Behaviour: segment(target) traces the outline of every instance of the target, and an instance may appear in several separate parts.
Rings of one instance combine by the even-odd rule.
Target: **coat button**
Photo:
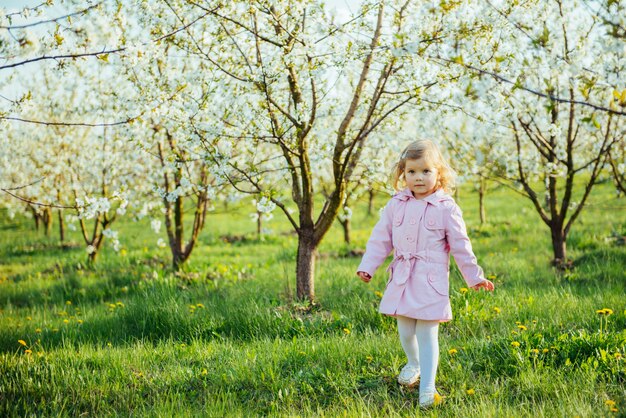
[[[416,219],[413,218],[410,220],[410,224],[415,225],[416,223]]]
[[[408,236],[407,239],[407,241],[412,242],[414,241],[414,237],[410,236]]]
[[[429,219],[428,224],[432,226],[433,225],[436,223],[432,220],[430,220]]]

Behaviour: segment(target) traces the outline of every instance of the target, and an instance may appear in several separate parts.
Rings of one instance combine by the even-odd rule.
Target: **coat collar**
[[[451,198],[445,193],[443,189],[439,189],[427,197],[421,199],[435,206],[439,206],[441,202],[445,201]],[[407,201],[410,199],[415,199],[411,191],[407,187],[394,195],[393,198],[403,201]]]

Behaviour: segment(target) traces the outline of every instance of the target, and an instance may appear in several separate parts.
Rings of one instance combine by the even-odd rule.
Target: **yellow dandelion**
[[[28,316],[26,318],[27,321],[31,321],[32,319],[32,317]]]
[[[518,335],[519,333],[516,331],[514,330],[510,332],[512,333],[510,334],[514,335]]]
[[[367,356],[366,357],[366,361],[369,363],[373,361],[373,356],[369,355]]]
[[[501,313],[501,309],[498,307],[494,307],[493,309],[496,314],[500,314]]]
[[[523,331],[527,330],[527,327],[523,325],[518,325],[518,329],[522,330]]]
[[[196,307],[201,308],[205,308],[205,307],[202,303],[198,303],[197,302]]]
[[[72,305],[72,302],[68,300],[67,302],[66,300],[66,305]]]
[[[42,332],[41,328],[36,328],[35,331],[37,333],[41,333]]]
[[[351,332],[351,330],[347,328],[343,328],[343,332],[347,335],[349,335]]]
[[[205,367],[203,370],[202,368],[201,374],[202,376],[206,376],[208,373],[208,371]]]
[[[475,390],[472,388],[466,390],[467,395],[473,395],[475,394]]]
[[[112,303],[109,303],[108,306],[110,309],[115,309],[116,307],[116,305]]]
[[[604,308],[602,309],[596,310],[596,313],[602,315],[611,315],[613,314],[613,310],[608,308]]]
[[[117,303],[116,301],[116,305],[120,307],[124,307],[125,306],[122,302],[118,301]]]
[[[435,392],[434,396],[434,400],[433,405],[436,405],[434,406],[441,404],[443,401],[443,397],[437,392]]]
[[[376,297],[381,298],[382,298],[383,294],[383,293],[379,291],[375,291],[374,293]]]
[[[458,350],[453,348],[449,350],[449,354],[452,355],[458,354],[456,353],[459,351],[456,351]]]
[[[521,322],[519,321],[515,321],[516,326],[517,325],[521,325]]]
[[[22,345],[23,346],[27,346],[27,343],[23,340],[18,340],[18,343]]]
[[[622,358],[622,354],[618,352],[615,352],[614,355],[615,359],[619,359],[618,360]]]
[[[83,320],[79,319],[76,321],[80,324],[84,323],[83,322]]]
[[[32,350],[28,349],[23,352],[28,355],[32,354]]]
[[[468,292],[468,288],[463,287],[463,288],[460,289],[460,291],[463,295],[464,294]]]
[[[618,409],[615,407],[611,407],[610,410],[612,412],[618,412]]]
[[[609,399],[605,401],[605,405],[609,406],[610,407],[611,407],[616,405],[616,402],[612,400]]]
[[[64,319],[63,321],[65,324],[69,323],[69,320],[68,319]]]
[[[512,341],[514,342],[511,342],[511,346],[515,347],[517,347],[515,348],[520,347],[520,343],[516,341]]]
[[[549,349],[545,348],[542,350],[542,354],[543,352],[544,354],[549,352]]]
[[[532,349],[530,350],[532,354],[536,355],[539,354],[539,350],[537,349]]]

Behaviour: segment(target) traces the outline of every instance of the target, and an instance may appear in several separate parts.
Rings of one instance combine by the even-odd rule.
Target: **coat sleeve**
[[[392,241],[392,216],[393,218],[392,201],[391,199],[384,208],[380,218],[374,228],[366,246],[366,250],[357,271],[362,271],[367,273],[372,277],[375,272],[385,260],[393,248]]]
[[[471,243],[467,234],[465,222],[462,217],[462,210],[454,203],[452,203],[451,211],[446,224],[446,237],[451,252],[462,275],[468,286],[472,287],[480,283],[485,280],[482,268],[478,265],[476,257],[473,252]]]

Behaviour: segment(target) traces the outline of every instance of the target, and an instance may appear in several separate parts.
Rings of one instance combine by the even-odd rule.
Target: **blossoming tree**
[[[317,1],[286,1],[256,2],[233,1],[212,10],[200,3],[191,2],[198,12],[209,13],[208,25],[191,25],[189,32],[196,40],[196,52],[225,75],[222,91],[212,104],[216,119],[220,121],[223,135],[243,140],[237,145],[241,158],[229,161],[227,174],[241,192],[268,196],[283,212],[299,236],[296,263],[297,297],[314,300],[314,271],[316,250],[344,204],[347,184],[352,177],[371,135],[386,129],[390,120],[402,116],[407,103],[415,102],[439,81],[433,71],[424,71],[426,66],[421,54],[442,29],[441,17],[446,11],[438,8],[440,14],[418,21],[411,19],[420,7],[410,2],[364,2],[356,15],[339,19]],[[318,172],[332,172],[332,182],[321,210],[316,210],[314,203]],[[297,209],[297,216],[292,215],[281,191],[289,184],[290,197]],[[404,54],[399,50],[407,39],[420,38],[409,46],[416,54]],[[265,172],[282,172],[282,182],[268,183]],[[182,5],[171,6],[181,18],[181,23],[189,20]]]

